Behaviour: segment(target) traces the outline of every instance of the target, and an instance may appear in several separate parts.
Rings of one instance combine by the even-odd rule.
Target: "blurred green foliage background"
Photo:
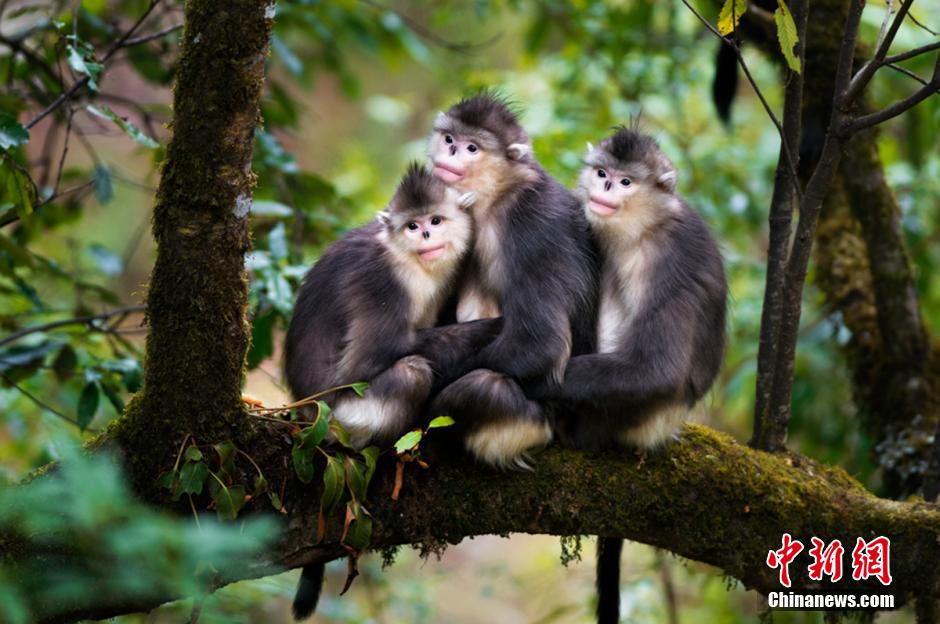
[[[280,373],[280,342],[299,279],[325,246],[384,207],[408,161],[423,158],[426,134],[437,111],[480,88],[497,88],[517,103],[539,159],[562,182],[573,185],[585,146],[638,114],[679,168],[679,190],[702,212],[721,243],[732,288],[730,346],[721,379],[695,418],[744,440],[749,436],[766,246],[766,218],[779,144],[778,135],[747,84],[739,88],[730,125],[721,125],[709,100],[717,42],[679,2],[518,0],[418,1],[279,1],[255,156],[258,179],[252,221],[255,249],[249,257],[253,338],[246,390],[273,406],[287,400]],[[0,190],[0,389],[0,501],[14,495],[8,486],[48,461],[68,457],[80,475],[56,504],[67,509],[83,499],[106,519],[92,531],[114,542],[116,568],[123,557],[159,560],[192,530],[133,505],[109,462],[87,464],[70,449],[115,418],[140,383],[143,332],[139,311],[34,331],[8,341],[26,328],[141,304],[154,252],[147,225],[169,130],[172,79],[183,17],[181,4],[164,1],[137,33],[168,33],[117,52],[100,73],[92,65],[148,6],[144,0],[41,1],[1,3],[0,73],[9,86],[0,93],[0,128],[7,132],[10,116],[24,125],[66,85],[93,73],[97,86],[30,129],[28,142],[3,148]],[[473,539],[427,562],[404,550],[393,567],[383,572],[376,557],[363,562],[363,575],[344,598],[335,597],[345,571],[331,567],[319,619],[331,622],[591,622],[592,545],[585,542],[586,562],[561,567],[556,538],[516,536]],[[791,444],[798,452],[842,466],[877,491],[878,475],[868,456],[869,441],[855,421],[850,382],[839,348],[847,332],[810,285],[806,292],[796,374]],[[882,127],[880,149],[903,211],[903,224],[916,267],[921,307],[932,331],[940,332],[940,158],[936,145],[940,97]],[[628,547],[624,565],[623,614],[629,622],[753,622],[763,601],[704,567],[636,545]],[[285,622],[296,573],[228,586],[205,601],[200,622]],[[782,77],[774,60],[747,47],[744,56],[773,107],[782,107]],[[108,533],[107,512],[121,509],[154,535],[151,551],[121,550],[132,536]],[[879,108],[912,88],[907,77],[881,71],[871,89]],[[190,612],[186,601],[122,622],[178,622]],[[869,3],[864,16],[862,37],[872,42],[884,15],[884,3]],[[930,33],[907,27],[897,36],[897,50],[930,43]],[[0,599],[15,617],[15,593],[30,587],[1,576]],[[240,553],[225,527],[204,526],[205,534],[218,535],[220,553]],[[940,1],[917,2],[912,12],[926,23],[940,14]],[[822,622],[822,615],[785,613],[774,621]],[[0,503],[0,525],[28,521],[8,510]],[[21,513],[45,517],[56,512],[37,503]],[[931,58],[909,66],[926,75]],[[714,20],[718,10],[702,1],[702,12]],[[260,541],[272,528],[252,528]],[[183,572],[154,567],[168,578]],[[905,622],[908,613],[885,619]]]

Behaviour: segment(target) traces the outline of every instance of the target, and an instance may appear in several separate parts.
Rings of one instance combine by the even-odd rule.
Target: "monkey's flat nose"
[[[612,187],[612,184],[609,180],[604,182],[604,190],[606,191],[610,191]]]
[[[451,156],[455,155],[457,151],[457,149],[456,145],[451,145],[449,148],[449,152]]]
[[[425,239],[429,239],[430,237],[430,232],[426,231],[425,230],[422,234],[423,238]]]

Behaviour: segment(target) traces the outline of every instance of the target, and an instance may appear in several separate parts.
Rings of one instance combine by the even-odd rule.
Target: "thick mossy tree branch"
[[[153,231],[158,250],[146,297],[148,331],[144,385],[116,432],[123,449],[150,449],[152,440],[162,440],[170,446],[188,433],[205,443],[230,438],[233,425],[244,416],[240,395],[249,336],[246,314],[248,289],[243,257],[251,246],[248,223],[254,175],[251,171],[254,131],[259,122],[259,106],[274,10],[274,3],[258,0],[191,0],[186,4],[185,27],[174,92],[173,136],[168,146],[154,208]],[[165,468],[165,453],[141,452],[128,454],[131,476],[140,484]]]
[[[500,472],[462,460],[434,463],[427,471],[409,463],[399,500],[390,499],[395,477],[393,462],[380,463],[366,502],[374,521],[372,549],[415,543],[430,551],[474,535],[515,533],[618,536],[658,547],[687,558],[711,564],[748,587],[764,593],[782,590],[776,571],[765,564],[768,551],[779,549],[785,532],[804,543],[807,549],[789,566],[794,590],[861,591],[896,594],[899,605],[913,597],[939,597],[940,506],[921,502],[904,503],[876,498],[843,471],[793,454],[760,452],[704,426],[688,425],[678,441],[641,462],[633,453],[624,452],[595,455],[553,447],[538,455],[535,472]],[[255,577],[343,556],[341,513],[330,519],[324,542],[315,544],[320,493],[316,486],[299,484],[283,461],[290,443],[276,429],[258,436],[254,447],[245,449],[259,459],[271,483],[289,479],[284,501],[288,512],[280,541],[261,559],[246,561],[244,567],[219,570],[219,583]],[[867,540],[883,535],[891,539],[890,562],[893,583],[885,588],[877,580],[853,581],[849,572],[837,586],[808,580],[810,538],[841,539],[847,560],[859,536]],[[154,594],[142,600],[103,594],[97,603],[49,621],[69,621],[83,617],[101,618],[154,607],[179,596]]]

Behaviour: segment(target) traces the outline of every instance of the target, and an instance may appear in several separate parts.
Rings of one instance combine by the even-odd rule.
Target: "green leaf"
[[[97,410],[100,401],[99,386],[98,382],[88,382],[84,387],[80,396],[77,408],[77,422],[83,431],[93,419]]]
[[[253,497],[257,497],[264,493],[268,490],[268,483],[264,476],[260,474],[258,474],[255,479],[254,487],[253,492]]]
[[[279,202],[268,200],[254,200],[252,203],[251,212],[253,216],[262,216],[282,218],[293,216],[293,210],[288,206]]]
[[[235,519],[245,504],[246,500],[246,492],[244,487],[240,485],[228,487],[222,486],[216,493],[213,499],[216,504],[217,515],[221,518]]]
[[[268,496],[273,508],[278,511],[280,511],[284,508],[281,500],[277,492],[269,491]]]
[[[24,219],[33,212],[35,194],[33,184],[29,176],[18,168],[11,168],[7,180],[7,193],[16,205],[16,209],[21,219]]]
[[[94,168],[94,185],[96,197],[100,203],[104,205],[109,203],[113,199],[114,194],[110,168],[106,165],[100,164]]]
[[[316,403],[318,407],[318,415],[322,417],[325,420],[327,420],[332,412],[332,409],[326,402],[321,400],[317,400]]]
[[[354,500],[361,501],[365,500],[367,488],[366,473],[367,469],[363,462],[347,456],[344,460],[346,480],[347,485]]]
[[[778,8],[774,13],[774,19],[777,29],[778,40],[782,51],[786,61],[791,70],[800,73],[801,69],[800,59],[794,53],[794,48],[797,44],[799,40],[797,29],[793,16],[789,9],[783,0],[778,0]]]
[[[183,494],[197,495],[202,492],[205,481],[209,474],[208,466],[201,460],[196,462],[187,462],[180,470],[180,477],[178,485],[175,492],[174,498],[177,499]]]
[[[157,483],[159,486],[168,489],[173,490],[176,481],[179,476],[177,470],[171,470],[164,473],[158,478]]]
[[[735,31],[738,25],[740,18],[745,12],[747,8],[747,0],[725,0],[719,15],[717,27],[720,34],[726,36]]]
[[[115,410],[118,416],[124,413],[125,404],[117,388],[107,383],[102,383],[101,388],[106,397]]]
[[[99,106],[97,105],[89,104],[86,108],[89,112],[102,118],[110,120],[116,124],[120,129],[137,142],[146,147],[155,149],[159,147],[159,143],[139,129],[135,124],[128,119],[119,116],[108,107],[104,105]]]
[[[74,376],[78,361],[76,352],[70,345],[66,344],[61,348],[52,365],[56,377],[61,381],[67,380]]]
[[[345,473],[343,462],[334,456],[329,456],[327,462],[323,476],[324,489],[321,498],[320,510],[325,514],[329,514],[332,511],[342,498]]]
[[[329,430],[329,423],[322,411],[318,416],[314,424],[303,429],[300,434],[303,446],[312,449],[320,444],[325,438]]]
[[[191,445],[184,451],[184,458],[186,461],[197,462],[203,460],[203,453],[195,445]]]
[[[380,451],[377,446],[368,446],[359,453],[364,457],[366,465],[366,471],[365,475],[366,487],[370,483],[376,468],[378,458]]]
[[[313,461],[315,449],[304,446],[298,435],[291,451],[292,462],[296,474],[301,482],[306,484],[311,482],[315,475]]]
[[[365,390],[369,387],[369,382],[357,382],[350,384],[350,388],[359,396],[363,398]]]
[[[421,440],[423,436],[423,432],[420,430],[413,430],[404,435],[395,443],[394,447],[397,453],[401,454],[415,447]]]
[[[446,415],[442,415],[435,418],[430,421],[427,428],[430,429],[450,426],[455,423],[454,419]]]
[[[97,79],[100,74],[103,67],[100,63],[93,61],[93,52],[90,47],[82,42],[79,42],[75,45],[70,44],[67,46],[68,56],[68,63],[71,68],[78,73],[86,75],[89,79],[88,86],[92,91],[98,91]]]
[[[14,116],[4,111],[0,111],[0,149],[6,150],[26,144],[29,140],[29,132],[25,127],[20,124]]]
[[[352,548],[359,550],[367,547],[371,539],[372,529],[372,520],[368,515],[364,507],[355,501],[351,501],[348,507],[354,517],[348,527],[345,538],[343,543]]]
[[[286,43],[277,35],[273,35],[271,41],[271,46],[274,53],[283,63],[290,73],[298,77],[302,75],[304,67],[303,62],[297,57]]]
[[[234,460],[235,454],[235,446],[230,440],[212,445],[219,457],[219,461],[220,471],[231,480],[234,480],[236,469]]]

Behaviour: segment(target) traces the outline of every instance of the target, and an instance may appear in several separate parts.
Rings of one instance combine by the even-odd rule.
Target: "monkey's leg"
[[[350,435],[350,440],[354,448],[360,449],[371,444],[389,444],[393,442],[415,424],[420,414],[422,405],[429,397],[432,385],[433,375],[430,364],[426,358],[414,355],[402,358],[394,365],[370,380],[369,386],[361,397],[348,393],[338,399],[333,407],[333,415]]]
[[[434,389],[438,390],[472,370],[470,361],[473,354],[492,341],[502,329],[502,318],[477,320],[418,330],[417,335],[417,344],[413,353],[426,358],[431,365],[435,375]]]
[[[442,391],[432,405],[432,415],[450,415],[456,422],[457,429],[463,434],[463,446],[480,461],[502,468],[511,467],[530,468],[525,460],[527,453],[548,444],[552,437],[552,429],[541,407],[536,403],[528,399],[515,381],[506,375],[485,369],[478,369],[462,377]]]

